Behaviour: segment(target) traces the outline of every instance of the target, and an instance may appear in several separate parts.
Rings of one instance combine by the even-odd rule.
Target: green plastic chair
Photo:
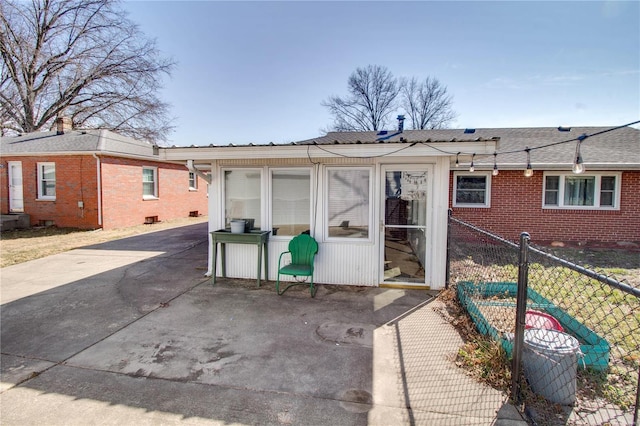
[[[313,284],[314,262],[314,258],[318,251],[318,244],[314,238],[306,234],[300,234],[293,238],[289,243],[288,250],[280,254],[278,262],[278,273],[276,287],[277,294],[281,295],[292,286],[308,284],[310,287],[311,297],[315,297],[317,289]],[[280,284],[280,274],[294,276],[294,278],[301,277],[309,277],[309,282],[304,281],[300,282],[299,281],[289,285],[280,292],[279,288]],[[282,266],[282,259],[285,254],[290,254],[292,263]]]

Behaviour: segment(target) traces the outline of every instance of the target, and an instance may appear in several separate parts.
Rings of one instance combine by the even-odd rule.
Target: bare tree
[[[424,81],[420,82],[415,78],[401,81],[401,102],[406,114],[411,118],[412,129],[430,129],[445,128],[457,115],[452,109],[452,97],[447,94],[447,88],[441,84],[436,78],[427,77]]]
[[[0,65],[0,125],[3,131],[30,132],[50,129],[58,115],[71,117],[74,126],[85,128],[106,128],[129,136],[154,142],[165,140],[172,128],[168,115],[169,105],[158,98],[161,76],[170,74],[174,61],[161,57],[154,40],[149,40],[118,6],[117,0],[32,0],[28,3],[18,0],[4,1],[0,2],[0,51],[2,58]]]
[[[350,76],[348,82],[348,89],[349,93],[346,97],[332,96],[321,104],[328,108],[334,119],[332,130],[341,131],[353,130],[357,131],[378,130],[384,128],[388,117],[393,111],[395,107],[395,100],[399,92],[399,86],[397,80],[386,67],[370,65],[364,68],[358,68]]]

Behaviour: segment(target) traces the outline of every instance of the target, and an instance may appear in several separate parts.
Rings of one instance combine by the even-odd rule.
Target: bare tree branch
[[[370,65],[364,68],[357,68],[355,72],[350,75],[348,82],[348,89],[349,93],[347,97],[332,96],[321,104],[327,107],[334,119],[333,130],[342,131],[352,130],[356,131],[379,130],[383,129],[387,122],[388,117],[393,111],[395,107],[395,100],[399,91],[399,86],[397,80],[386,67]]]
[[[107,128],[135,138],[143,138],[153,142],[165,141],[172,128],[169,117],[169,105],[158,98],[162,76],[169,76],[175,64],[172,60],[161,57],[154,40],[147,39],[137,26],[128,19],[125,12],[117,8],[118,0],[31,0],[30,5],[18,0],[0,1],[0,52],[2,59],[0,66],[0,123],[3,133],[7,131],[31,132],[50,128],[58,115],[63,114],[71,117],[75,126],[86,128]]]
[[[428,77],[420,83],[415,77],[408,80],[402,80],[400,85],[401,89],[401,102],[406,114],[411,118],[412,129],[430,129],[445,128],[449,123],[455,119],[457,115],[452,109],[452,97],[448,95],[446,87],[441,85],[437,79]]]

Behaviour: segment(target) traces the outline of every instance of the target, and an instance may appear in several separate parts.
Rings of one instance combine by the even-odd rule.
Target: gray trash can
[[[565,333],[554,330],[536,329],[527,329],[524,335],[524,345],[522,358],[524,374],[533,392],[552,402],[564,405],[571,405],[576,401],[577,373],[577,358],[582,355],[579,342],[576,338]]]

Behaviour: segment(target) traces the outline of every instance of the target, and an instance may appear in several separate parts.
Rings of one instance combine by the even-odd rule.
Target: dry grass
[[[459,349],[454,362],[472,377],[496,389],[507,392],[510,386],[511,375],[510,371],[511,365],[501,345],[489,337],[481,335],[477,330],[475,325],[464,308],[459,302],[454,289],[442,290],[438,297],[445,304],[445,308],[439,313],[454,326],[464,339],[464,344]]]
[[[6,231],[1,234],[0,247],[0,267],[5,267],[78,248],[85,246],[155,231],[208,221],[206,215],[195,218],[183,218],[165,221],[150,225],[143,225],[111,230],[83,230],[53,227]]]

